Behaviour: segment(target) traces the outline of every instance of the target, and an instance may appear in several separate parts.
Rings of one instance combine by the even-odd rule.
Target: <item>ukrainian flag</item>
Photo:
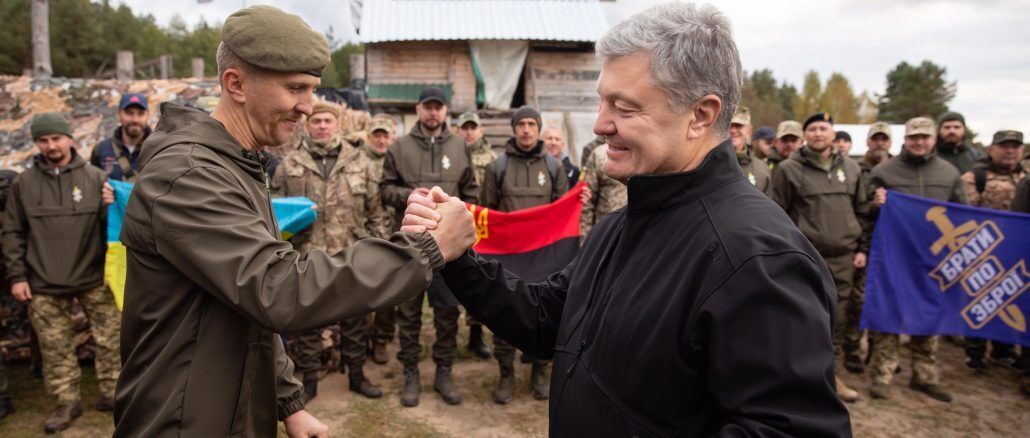
[[[107,230],[108,246],[105,262],[105,278],[114,296],[117,307],[121,311],[123,302],[126,272],[126,248],[119,240],[125,210],[134,184],[112,180],[108,182],[114,187],[115,201],[108,209],[108,219]],[[272,206],[284,240],[288,239],[311,225],[316,220],[316,212],[313,208],[314,202],[306,198],[300,197],[272,199]]]

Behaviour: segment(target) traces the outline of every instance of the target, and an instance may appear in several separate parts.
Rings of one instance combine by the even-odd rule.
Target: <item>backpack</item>
[[[557,200],[560,196],[558,193],[558,188],[555,183],[558,180],[559,164],[551,155],[544,153],[544,159],[551,181],[551,201]],[[506,175],[508,154],[501,154],[494,162],[494,170],[496,186],[499,191],[502,189],[504,180]]]

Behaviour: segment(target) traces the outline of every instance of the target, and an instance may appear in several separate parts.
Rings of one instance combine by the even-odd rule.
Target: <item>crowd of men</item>
[[[405,134],[388,114],[373,116],[366,137],[343,136],[339,105],[317,102],[306,119],[299,140],[283,146],[277,165],[265,167],[272,196],[306,196],[317,205],[316,223],[290,240],[299,251],[318,249],[332,255],[367,237],[386,238],[398,229],[409,196],[438,186],[464,201],[507,212],[543,205],[558,199],[580,180],[586,183],[580,229],[584,237],[602,217],[627,204],[626,186],[602,173],[606,157],[605,137],[599,136],[583,147],[579,167],[568,157],[561,127],[544,126],[540,111],[524,105],[511,116],[512,134],[501,155],[494,152],[476,112],[460,114],[454,127],[447,97],[441,88],[424,88],[415,107],[419,121]],[[921,116],[907,121],[900,155],[891,157],[891,126],[879,121],[868,129],[866,154],[857,161],[848,156],[853,141],[847,133],[835,131],[830,113],[753,130],[749,111],[742,107],[733,115],[728,133],[742,172],[753,186],[780,205],[821,255],[834,278],[838,303],[833,345],[840,366],[855,375],[870,371],[872,398],[891,398],[891,381],[899,366],[899,335],[868,332],[868,357],[862,357],[860,344],[865,334],[859,329],[867,258],[879,207],[888,202],[886,189],[928,198],[1000,210],[1027,211],[1030,201],[1022,132],[998,131],[984,153],[970,144],[962,115],[949,112],[935,121]],[[79,386],[80,370],[74,354],[71,302],[77,298],[89,318],[96,343],[96,367],[101,393],[95,409],[111,412],[120,365],[118,350],[121,319],[103,276],[106,235],[106,207],[114,198],[106,179],[134,182],[140,171],[139,153],[150,133],[150,108],[145,96],[126,93],[118,106],[119,127],[86,158],[78,155],[66,117],[53,113],[35,116],[30,130],[39,153],[27,171],[0,180],[5,278],[15,299],[25,302],[43,354],[43,374],[46,388],[58,401],[44,428],[49,433],[65,429],[83,410]],[[404,381],[400,402],[407,407],[419,405],[422,316],[427,298],[436,334],[431,356],[436,368],[432,387],[448,405],[463,403],[453,377],[461,308],[438,272],[425,292],[390,309],[339,321],[341,364],[353,392],[369,398],[383,397],[383,390],[365,374],[366,359],[380,365],[388,363],[387,346],[397,336]],[[469,333],[467,349],[479,358],[496,358],[499,376],[491,398],[500,405],[512,402],[516,390],[515,348],[497,336],[488,347],[482,325],[466,314]],[[910,388],[944,403],[953,398],[942,382],[937,360],[938,336],[913,336],[908,345],[912,352]],[[1024,371],[1021,390],[1030,396],[1030,356],[1007,344],[966,338],[967,365],[977,373],[987,372],[987,362]],[[305,400],[316,398],[324,367],[323,327],[291,334],[297,347],[292,358],[302,378]],[[548,360],[523,355],[522,362],[531,364],[529,386],[535,399],[548,400]],[[852,403],[860,397],[838,374],[836,388],[840,399]],[[15,411],[0,375],[0,419]]]

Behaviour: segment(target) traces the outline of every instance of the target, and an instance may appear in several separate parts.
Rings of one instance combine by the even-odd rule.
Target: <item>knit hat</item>
[[[966,123],[963,115],[959,113],[955,112],[948,112],[943,114],[939,117],[937,121],[937,125],[939,126],[948,121],[960,121],[965,127]]]
[[[531,118],[535,120],[538,125],[542,125],[542,117],[539,111],[529,106],[522,106],[516,111],[511,120],[511,124],[513,129],[517,124],[520,120],[527,118]]]
[[[63,115],[55,112],[51,112],[38,115],[34,117],[31,123],[31,130],[32,138],[36,139],[42,136],[54,134],[61,134],[73,138],[72,132],[69,123]]]

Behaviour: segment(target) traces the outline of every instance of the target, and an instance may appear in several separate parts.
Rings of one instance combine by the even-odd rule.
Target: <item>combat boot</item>
[[[861,358],[856,351],[845,355],[844,364],[845,369],[851,373],[860,374],[864,372],[865,367]]]
[[[547,400],[549,397],[549,385],[546,374],[547,363],[534,362],[531,371],[531,387],[534,398],[538,400]]]
[[[45,433],[50,434],[67,429],[70,425],[72,421],[82,415],[83,411],[81,402],[77,402],[73,404],[59,404],[44,424],[44,429]]]
[[[503,405],[510,403],[513,399],[514,393],[515,378],[513,368],[502,366],[500,369],[500,378],[496,387],[492,394],[493,400],[495,403]]]
[[[870,396],[874,399],[881,399],[885,400],[890,398],[889,386],[887,384],[876,382],[874,382],[870,389]]]
[[[360,394],[368,398],[373,399],[380,398],[383,394],[380,388],[367,379],[363,374],[363,370],[359,368],[352,368],[349,375],[349,389],[353,392]]]
[[[100,396],[100,397],[96,405],[96,410],[103,412],[113,412],[115,408],[115,402],[113,397],[109,396]]]
[[[489,347],[483,342],[483,330],[482,325],[470,325],[468,347],[469,351],[479,358],[485,359],[491,357],[492,353]]]
[[[434,390],[440,394],[445,403],[452,405],[456,405],[461,404],[463,400],[461,395],[455,387],[451,375],[451,367],[447,366],[437,365],[434,383]]]
[[[373,343],[372,350],[372,361],[377,364],[386,364],[388,361],[388,357],[386,349],[386,345],[381,343]]]
[[[303,396],[305,404],[317,397],[318,381],[317,372],[305,372],[303,378]]]
[[[0,397],[0,420],[2,420],[8,416],[14,413],[16,410],[9,396]]]
[[[852,403],[856,402],[859,398],[858,392],[854,390],[849,387],[838,377],[836,379],[836,391],[839,398],[843,401],[848,403]]]
[[[910,381],[909,387],[914,390],[921,392],[932,398],[942,402],[950,403],[952,400],[951,394],[944,389],[940,384],[925,384],[914,381]]]
[[[420,379],[418,367],[404,369],[405,380],[401,396],[401,404],[405,407],[414,407],[419,404],[420,384]]]

